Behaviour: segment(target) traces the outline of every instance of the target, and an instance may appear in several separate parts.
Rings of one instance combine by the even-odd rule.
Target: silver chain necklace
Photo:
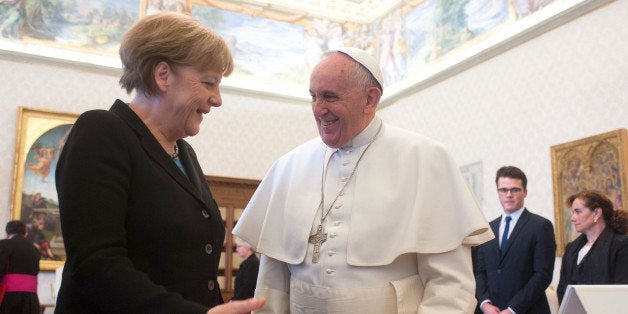
[[[179,150],[178,146],[175,141],[174,149],[174,153],[169,156],[174,160],[175,160],[179,158]]]
[[[382,128],[383,123],[382,123],[374,137],[368,143],[366,147],[359,157],[349,176],[344,184],[338,192],[327,210],[325,212],[324,203],[324,184],[327,170],[326,166],[322,172],[321,181],[321,201],[318,207],[321,209],[321,215],[320,222],[315,233],[309,236],[308,243],[314,244],[314,250],[312,259],[312,263],[317,263],[319,259],[321,245],[327,240],[327,233],[323,233],[323,225],[327,217],[340,195],[342,195],[353,177],[362,158],[371,145],[377,138]]]

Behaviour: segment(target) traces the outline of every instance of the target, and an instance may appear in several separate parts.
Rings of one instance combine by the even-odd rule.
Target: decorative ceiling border
[[[224,79],[222,85],[225,89],[240,93],[286,98],[307,104],[310,98],[307,89],[308,73],[325,49],[349,45],[369,50],[380,59],[386,82],[380,107],[387,106],[406,96],[437,83],[613,0],[556,0],[531,12],[518,12],[510,6],[498,8],[491,18],[473,15],[473,9],[464,0],[452,1],[451,11],[466,12],[466,22],[455,24],[455,16],[440,16],[435,12],[447,11],[439,7],[437,1],[403,1],[398,8],[369,25],[350,22],[341,23],[307,17],[297,12],[278,14],[281,10],[275,7],[271,10],[255,7],[225,6],[222,0],[187,0],[185,9],[194,16],[217,31],[232,43],[237,67],[233,75]],[[66,43],[23,36],[22,40],[0,37],[0,57],[41,62],[48,64],[75,67],[85,70],[119,76],[122,68],[113,42],[107,44],[106,50],[90,49],[69,49]],[[145,0],[139,0],[137,9],[127,9],[126,16],[147,14],[148,8]],[[249,29],[242,26],[244,22],[254,25]],[[443,29],[455,29],[443,36]],[[112,0],[100,0],[104,5]],[[301,48],[309,44],[311,49]],[[477,10],[479,15],[486,11]]]

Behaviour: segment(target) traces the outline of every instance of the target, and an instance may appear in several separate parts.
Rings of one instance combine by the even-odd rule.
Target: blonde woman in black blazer
[[[613,203],[601,191],[585,190],[569,197],[566,202],[572,210],[571,222],[574,223],[575,228],[581,235],[567,245],[563,257],[557,294],[559,302],[562,301],[568,285],[583,285],[628,284],[628,237],[626,233],[628,229],[628,213],[623,210],[613,210]]]
[[[130,93],[135,89],[136,95],[129,104],[117,100],[109,110],[92,110],[81,115],[72,128],[58,163],[56,174],[62,229],[67,255],[62,282],[56,306],[56,313],[211,313],[218,311],[233,313],[247,313],[262,305],[261,299],[223,304],[217,279],[220,254],[225,235],[225,228],[217,205],[213,199],[193,149],[183,138],[197,134],[204,115],[222,103],[219,87],[222,77],[232,73],[233,61],[227,43],[215,33],[187,15],[164,13],[143,18],[127,32],[121,43],[120,54],[123,65],[123,74],[119,84]]]

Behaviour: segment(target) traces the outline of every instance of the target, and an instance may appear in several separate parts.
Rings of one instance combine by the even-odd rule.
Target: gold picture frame
[[[63,265],[65,260],[65,251],[59,217],[58,202],[55,183],[55,167],[67,134],[78,117],[77,114],[35,109],[19,106],[18,114],[14,164],[13,189],[11,212],[11,219],[25,221],[29,230],[29,237],[42,253],[40,264],[40,270],[53,270]]]
[[[566,198],[584,189],[594,189],[603,191],[613,202],[616,209],[626,209],[628,205],[628,181],[626,181],[626,167],[628,160],[628,133],[626,129],[619,129],[613,131],[557,145],[551,147],[552,172],[553,182],[555,229],[557,248],[557,256],[563,256],[566,244],[574,240],[578,235],[570,221],[571,211],[565,204]]]

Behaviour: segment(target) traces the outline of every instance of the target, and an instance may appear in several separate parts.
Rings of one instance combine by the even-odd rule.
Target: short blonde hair
[[[154,77],[154,70],[157,64],[164,61],[174,68],[178,66],[192,66],[202,70],[220,70],[226,77],[233,71],[234,65],[232,54],[226,41],[211,29],[189,15],[171,12],[153,14],[141,19],[123,36],[119,50],[123,71],[119,83],[129,94],[134,89],[150,96],[158,91]]]

